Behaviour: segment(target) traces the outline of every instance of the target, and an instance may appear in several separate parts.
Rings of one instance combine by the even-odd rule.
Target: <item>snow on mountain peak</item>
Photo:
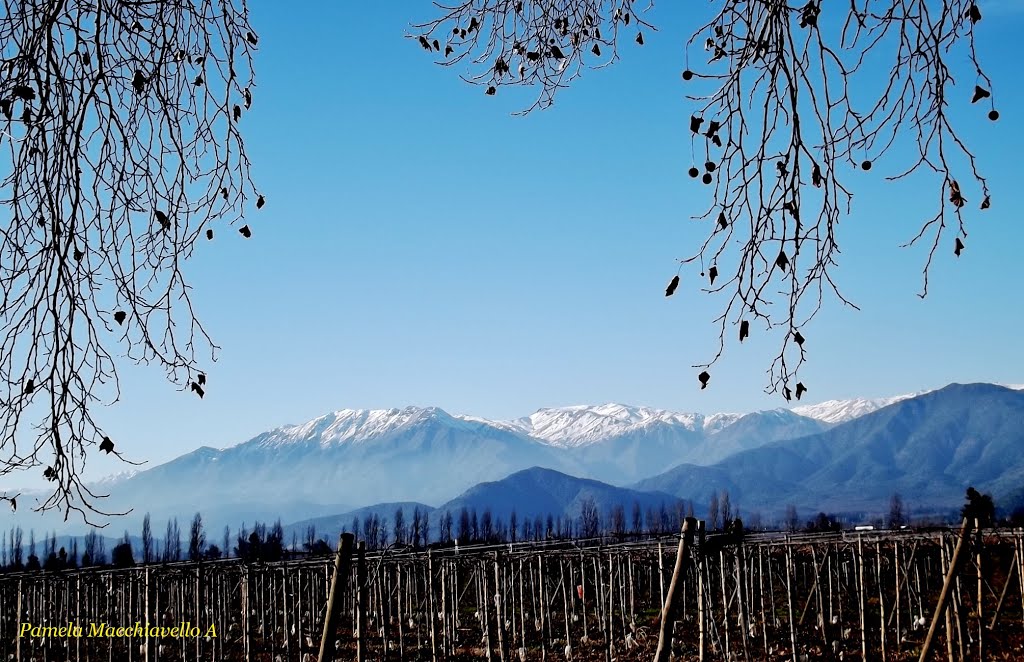
[[[344,409],[320,416],[304,424],[284,426],[257,437],[260,446],[278,446],[292,443],[315,441],[325,446],[343,443],[359,443],[375,439],[425,420],[456,420],[438,407],[411,407],[370,410],[364,409]]]
[[[831,424],[839,424],[870,413],[900,401],[914,397],[914,395],[909,394],[885,398],[857,398],[845,400],[830,400],[814,405],[805,405],[792,408],[793,413]]]
[[[939,389],[926,389],[917,392],[885,398],[857,398],[842,400],[830,400],[813,405],[805,405],[794,407],[790,410],[794,413],[834,425],[852,420],[898,402],[930,393]],[[1024,390],[1024,384],[995,384],[1013,390]]]
[[[106,488],[112,485],[118,484],[132,478],[140,472],[137,470],[125,470],[104,476],[90,483],[90,487],[99,487]]]
[[[719,413],[704,417],[704,428],[705,432],[712,434],[720,431],[733,424],[746,414],[728,413]]]
[[[579,405],[556,408],[545,408],[510,423],[529,436],[559,447],[581,447],[606,439],[662,425],[681,427],[691,431],[704,430],[710,425],[716,430],[728,424],[732,415],[717,415],[709,417],[694,413],[678,413],[647,407],[641,407],[612,403],[600,405]]]
[[[498,421],[467,415],[452,416],[439,407],[414,407],[379,409],[345,409],[329,413],[302,424],[284,426],[259,435],[250,442],[260,447],[275,447],[303,443],[316,443],[320,445],[359,444],[395,434],[407,428],[430,421],[461,428],[485,426],[530,437],[536,441],[563,448],[579,448],[613,438],[652,430],[661,426],[712,435],[740,420],[745,414],[723,413],[708,415],[696,413],[678,413],[650,407],[607,403],[599,405],[580,405],[540,409],[528,416],[509,421]],[[834,425],[848,421],[894,403],[926,393],[920,392],[887,398],[832,400],[813,405],[803,405],[775,412],[800,415]],[[1007,387],[1024,390],[1024,385],[1011,385]]]

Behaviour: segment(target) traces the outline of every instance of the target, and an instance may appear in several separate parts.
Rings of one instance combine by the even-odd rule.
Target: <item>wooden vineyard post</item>
[[[744,660],[750,660],[748,638],[749,620],[745,578],[745,559],[742,542],[736,547],[735,562],[737,589],[737,594],[739,597],[739,607],[741,626],[741,638],[744,656]]]
[[[404,617],[403,606],[404,602],[403,583],[403,579],[404,571],[401,566],[396,566],[397,603],[398,637],[399,659],[404,661]]]
[[[972,526],[971,518],[965,518],[960,533],[939,598],[926,638],[922,646],[919,662],[924,662],[928,658],[940,619],[945,609],[951,593],[953,584],[961,561],[964,544],[970,533]]]
[[[977,570],[977,600],[976,609],[978,636],[978,661],[984,660],[984,633],[983,608],[983,583],[982,558],[983,540],[980,523],[976,518],[975,521],[975,527],[977,534],[976,566]]]
[[[491,623],[489,609],[489,585],[487,567],[486,562],[482,562],[477,566],[478,578],[479,598],[478,603],[482,620],[483,630],[483,639],[485,643],[486,651],[486,659],[490,662],[493,660],[493,652],[491,632]],[[542,625],[542,637],[545,630]]]
[[[761,624],[761,628],[765,658],[769,656],[768,647],[768,637],[767,632],[768,626],[768,622],[765,609],[764,592],[764,572],[762,558],[762,546],[758,544],[758,589],[760,608]],[[703,629],[702,627],[701,648],[701,661],[703,661]],[[769,558],[769,570],[770,568],[770,556]]]
[[[246,662],[250,661],[251,644],[249,626],[249,567],[244,566],[240,589],[241,593],[241,608],[242,612],[240,621],[243,632],[244,639],[243,650]],[[157,657],[159,660],[160,654],[160,648],[158,642],[157,647]],[[159,592],[158,597],[157,612],[160,613],[159,602]]]
[[[563,561],[560,559],[559,568],[560,566],[560,582],[563,599],[563,612],[565,629],[566,651],[566,657],[571,660],[571,647],[572,641],[570,631],[569,602]],[[571,584],[571,560],[570,563],[570,575],[569,579]]]
[[[1024,547],[1020,534],[1017,534],[1014,539],[1014,544],[1016,552],[1018,574],[1017,575],[1020,588],[1021,598],[1022,612],[1024,612]]]
[[[865,598],[864,566],[863,553],[863,534],[858,534],[856,556],[858,577],[857,585],[858,595],[858,601],[860,624],[861,650],[862,654],[861,659],[867,660],[867,644],[866,621]]]
[[[698,626],[698,650],[699,662],[704,662],[705,658],[706,636],[705,630],[706,626],[705,604],[703,566],[703,562],[698,562],[697,575]]]
[[[427,590],[429,602],[428,620],[430,627],[431,658],[432,662],[437,662],[438,658],[437,648],[436,615],[437,611],[435,606],[434,585],[434,579],[433,550],[428,549],[427,580]]]
[[[22,601],[22,593],[23,587],[22,580],[19,578],[18,583],[16,603],[16,616],[14,620],[16,625],[15,654],[15,658],[16,662],[21,662],[21,639],[20,635],[21,625]]]
[[[145,572],[145,577],[144,588],[145,592],[144,605],[144,617],[142,621],[145,626],[144,643],[144,662],[149,662],[150,658],[149,624],[150,612],[150,569],[147,565]]]
[[[506,662],[508,655],[504,634],[505,615],[502,608],[504,592],[499,563],[499,556],[496,551],[493,562],[495,581],[495,588],[493,596],[495,607],[495,615],[497,627],[497,633],[499,653],[499,658],[502,662]],[[486,572],[486,568],[482,571]]]
[[[333,576],[331,582],[319,653],[318,662],[328,662],[334,659],[334,648],[331,644],[337,624],[338,614],[340,610],[340,597],[348,583],[349,577],[354,536],[349,533],[343,533],[339,538],[339,544],[334,563]]]
[[[876,565],[876,575],[878,590],[880,618],[880,641],[882,660],[887,659],[886,650],[886,632],[885,603],[882,578],[882,563],[881,565],[882,550],[880,542],[876,542],[876,552],[875,557]]]
[[[658,559],[659,581],[659,587],[661,600],[661,604],[664,605],[665,601],[664,571],[663,556],[663,547],[661,542],[659,540],[658,547]]]
[[[678,604],[682,594],[682,586],[685,580],[686,562],[692,543],[696,520],[688,517],[684,521],[678,547],[675,565],[667,596],[662,608],[658,646],[655,655],[654,662],[668,662],[670,655],[675,613],[678,609]]]
[[[614,581],[613,554],[609,551],[608,578],[608,596],[606,605],[607,619],[607,635],[606,639],[607,645],[607,650],[606,655],[610,661],[616,660],[614,644]]]
[[[947,658],[949,662],[954,662],[954,653],[953,644],[954,632],[951,619],[951,610],[947,608],[944,613],[946,641],[947,647]],[[948,571],[948,559],[945,541],[940,538],[939,543],[941,566],[944,577]]]
[[[899,544],[899,540],[894,540],[894,558],[895,580],[895,596],[893,609],[895,613],[896,651],[900,652],[902,648],[903,637],[901,633],[900,612],[900,574],[901,554]],[[890,619],[893,617],[891,612]]]
[[[707,617],[705,613],[707,601],[704,577],[704,557],[702,553],[698,558],[696,570],[698,623],[698,656],[699,662],[704,662],[706,651],[706,631]],[[705,524],[703,520],[698,520],[696,534],[699,548],[703,550],[705,538]]]
[[[730,642],[729,613],[729,601],[726,588],[724,549],[719,548],[719,573],[722,598],[722,630],[724,638],[725,655],[727,659],[731,658]]]
[[[196,566],[195,585],[195,612],[197,616],[197,621],[203,614],[201,601],[202,581],[202,567],[201,563]],[[201,650],[202,637],[195,637],[195,650],[197,662],[202,659]]]
[[[291,657],[291,640],[288,615],[290,607],[289,602],[289,594],[288,589],[290,585],[290,577],[286,568],[282,568],[282,577],[281,598],[283,606],[283,613],[282,611],[284,637],[285,659],[290,661]],[[339,539],[339,546],[341,544]]]
[[[365,658],[368,638],[366,632],[367,592],[366,586],[367,572],[365,558],[365,541],[359,541],[357,551],[357,637],[356,642],[357,662],[364,662]]]
[[[792,569],[793,565],[792,554],[792,543],[787,539],[786,546],[786,590],[788,614],[788,619],[790,635],[791,655],[793,662],[797,662],[795,625],[794,620],[792,600],[793,593],[792,584]]]
[[[1015,549],[1008,572],[1007,571],[1006,579],[991,621],[988,627],[989,631],[994,631],[1000,614],[1010,585],[1016,573],[1018,562],[1016,549]]]

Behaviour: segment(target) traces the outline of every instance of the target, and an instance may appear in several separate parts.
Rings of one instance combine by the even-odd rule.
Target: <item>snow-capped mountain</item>
[[[436,506],[481,482],[500,480],[511,473],[538,466],[622,487],[683,463],[703,468],[752,450],[777,446],[779,442],[812,437],[881,409],[915,398],[909,395],[890,398],[845,400],[745,414],[678,413],[654,408],[612,404],[551,408],[511,421],[493,421],[477,417],[450,414],[434,406],[368,410],[342,409],[301,424],[283,426],[227,448],[202,447],[167,463],[136,473],[101,480],[102,491],[112,496],[102,505],[108,512],[133,508],[135,517],[152,510],[154,517],[189,516],[198,509],[212,521],[231,523],[278,515],[287,520],[332,514],[380,502],[413,501]]]
[[[647,407],[639,407],[611,403],[597,406],[582,405],[557,408],[546,408],[509,423],[531,437],[561,448],[578,448],[626,435],[651,431],[661,425],[699,434],[716,432],[739,419],[741,414],[717,414],[710,416],[694,413],[678,413]]]
[[[358,410],[346,409],[326,414],[303,424],[284,426],[260,435],[246,443],[263,448],[278,448],[291,447],[297,444],[316,444],[325,448],[347,444],[360,445],[397,435],[407,430],[414,430],[417,426],[435,422],[455,429],[472,432],[488,427],[517,432],[516,427],[498,425],[484,419],[452,416],[438,407],[407,407],[403,409]]]
[[[415,501],[436,506],[483,481],[500,480],[511,473],[538,466],[619,485],[634,482],[680,462],[710,463],[733,451],[775,440],[791,431],[754,415],[722,414],[707,416],[616,404],[545,409],[515,421],[493,421],[471,416],[454,416],[436,406],[368,410],[342,409],[300,424],[282,426],[227,448],[203,447],[147,471],[103,480],[107,511],[134,509],[133,518],[151,510],[154,517],[187,516],[200,509],[210,521],[246,522],[269,511],[288,519],[328,514],[385,501]],[[788,412],[788,417],[815,426],[812,420]],[[721,438],[717,447],[710,439]]]
[[[791,411],[802,416],[815,419],[833,425],[852,420],[919,394],[908,394],[886,398],[858,398],[842,400],[828,400],[818,404],[793,407]]]
[[[90,483],[89,486],[93,488],[104,488],[111,485],[115,485],[130,479],[140,472],[137,470],[128,470],[108,475]]]
[[[682,498],[698,498],[715,490],[725,489],[749,510],[765,508],[779,512],[787,504],[794,504],[804,512],[856,511],[883,512],[892,494],[898,492],[917,508],[957,511],[968,485],[993,495],[998,506],[1010,510],[1024,500],[1020,482],[1024,472],[1024,457],[1020,452],[1024,437],[1024,390],[990,384],[953,384],[919,396],[908,398],[815,434],[799,436],[739,452],[711,466],[680,465],[633,486],[636,490],[660,490]]]
[[[850,421],[888,406],[905,400],[927,394],[940,389],[928,389],[913,393],[881,398],[861,398],[829,400],[813,405],[792,406],[791,411],[802,416],[815,419],[833,425]],[[1024,390],[1024,384],[994,384],[1013,390]]]

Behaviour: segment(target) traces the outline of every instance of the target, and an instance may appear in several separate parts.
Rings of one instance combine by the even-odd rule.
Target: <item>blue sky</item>
[[[189,268],[199,314],[222,350],[210,371],[206,399],[174,390],[156,369],[123,366],[122,402],[99,413],[122,451],[155,464],[201,445],[229,446],[277,425],[301,422],[333,409],[437,405],[453,412],[508,419],[547,406],[614,401],[688,411],[744,411],[781,406],[785,401],[762,392],[778,337],[731,346],[702,392],[690,366],[712,355],[718,303],[697,292],[691,269],[675,298],[663,297],[665,284],[706,231],[689,217],[705,209],[705,189],[684,174],[690,166],[682,46],[695,21],[674,2],[656,7],[649,16],[662,29],[641,48],[628,41],[620,64],[586,75],[549,110],[515,119],[528,97],[502,93],[490,98],[438,66],[405,32],[410,21],[432,17],[431,3],[326,3],[292,12],[284,2],[251,1],[252,22],[261,36],[253,110],[243,118],[254,174],[269,204],[247,220],[255,233],[249,242],[228,231],[203,246]],[[967,105],[965,132],[991,179],[993,208],[983,213],[970,204],[968,248],[958,261],[944,245],[936,259],[929,298],[918,299],[923,251],[899,249],[934,205],[935,194],[917,183],[883,184],[904,163],[881,160],[870,174],[851,172],[854,213],[840,228],[842,286],[861,312],[830,305],[805,332],[810,363],[800,374],[810,389],[806,400],[889,395],[961,381],[1024,382],[1021,255],[1023,195],[1019,177],[1024,138],[1017,65],[995,57],[1017,48],[1023,15],[996,10],[979,25],[981,54],[993,78],[1002,119],[993,124]],[[106,459],[93,463],[93,474],[122,468]],[[966,105],[974,79],[957,85]]]

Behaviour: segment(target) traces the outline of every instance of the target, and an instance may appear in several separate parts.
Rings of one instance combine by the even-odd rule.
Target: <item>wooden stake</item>
[[[981,530],[980,523],[976,518],[975,523],[975,528],[977,532],[977,550],[976,557],[977,579],[977,602],[975,610],[977,618],[978,642],[978,658],[979,662],[984,661],[984,635],[983,612],[983,581],[982,558],[983,540]]]
[[[333,640],[337,625],[338,615],[340,611],[340,596],[344,591],[343,587],[347,586],[350,571],[352,551],[354,536],[349,533],[342,533],[339,538],[338,549],[335,556],[333,573],[318,658],[318,662],[329,662],[334,659],[334,649]]]
[[[792,552],[791,545],[787,541],[786,548],[786,583],[787,595],[788,617],[790,633],[791,651],[791,657],[793,662],[797,662],[795,628],[792,598],[793,594],[792,589],[791,566],[792,566]]]
[[[429,620],[430,632],[431,654],[432,662],[438,662],[437,638],[436,625],[436,610],[434,594],[434,579],[433,550],[428,550],[427,583]]]
[[[686,518],[683,525],[677,552],[675,566],[669,588],[662,610],[658,645],[653,662],[668,662],[671,650],[671,642],[675,615],[685,576],[689,551],[692,543],[696,522],[695,518]]]
[[[962,559],[961,553],[965,542],[969,535],[972,527],[971,519],[965,518],[962,527],[939,598],[931,623],[920,653],[919,662],[925,662],[928,658],[940,618],[948,602],[953,583]]]
[[[1006,578],[1003,588],[991,621],[988,627],[989,631],[994,631],[997,622],[1000,614],[1010,585],[1017,571],[1017,551],[1015,549]]]
[[[367,604],[367,571],[365,557],[365,541],[359,541],[357,549],[357,571],[356,575],[357,587],[357,603],[356,607],[357,617],[357,635],[356,642],[357,662],[364,662],[368,645],[366,620]]]

